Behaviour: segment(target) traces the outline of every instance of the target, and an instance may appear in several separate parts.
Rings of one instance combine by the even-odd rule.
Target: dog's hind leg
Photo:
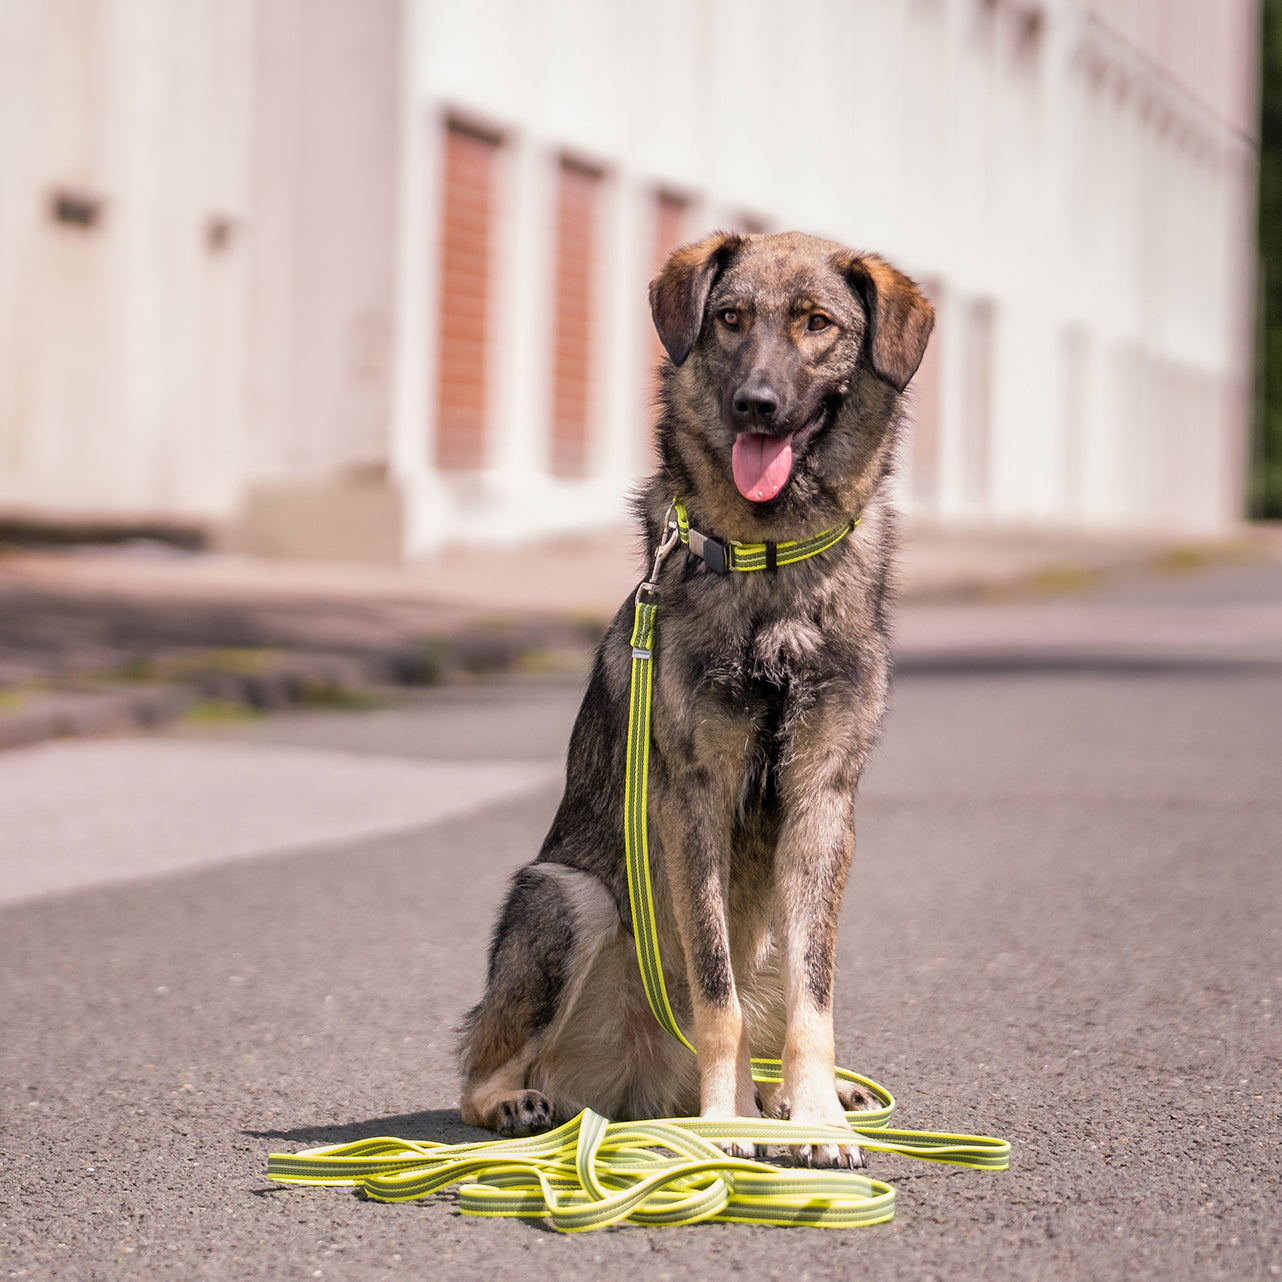
[[[459,1056],[464,1079],[461,1107],[463,1121],[510,1135],[526,1135],[549,1129],[556,1121],[556,1103],[541,1092],[525,1088],[526,1075],[560,1010],[570,972],[575,943],[576,913],[561,881],[543,874],[536,863],[516,872],[491,944],[485,996],[465,1017]]]
[[[464,1086],[461,1102],[462,1120],[512,1136],[541,1132],[570,1117],[599,1096],[591,1081],[582,1082],[584,1064],[566,1066],[561,1048],[581,994],[605,942],[619,934],[618,908],[596,876],[557,863],[540,861],[517,871],[498,924],[491,949],[486,994],[465,1020],[461,1049]],[[612,1080],[620,1075],[618,1061],[613,1059],[606,1074]]]

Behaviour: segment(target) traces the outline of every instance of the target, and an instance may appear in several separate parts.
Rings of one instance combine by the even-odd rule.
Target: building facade
[[[650,465],[653,375],[660,354],[646,312],[646,285],[670,249],[717,226],[756,232],[796,227],[885,254],[926,286],[940,320],[912,393],[914,425],[899,480],[909,513],[934,524],[1217,532],[1241,519],[1251,394],[1258,0],[813,0],[651,0],[638,6],[577,0],[183,0],[10,0],[0,17],[0,517],[188,524],[250,551],[399,559],[455,542],[502,541],[608,526],[624,519],[629,490]]]

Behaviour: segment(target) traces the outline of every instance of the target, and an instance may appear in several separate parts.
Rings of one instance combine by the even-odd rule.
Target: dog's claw
[[[803,1145],[792,1148],[792,1155],[794,1163],[799,1166],[846,1169],[860,1169],[866,1167],[866,1159],[862,1149],[856,1145],[847,1146],[823,1145]]]
[[[499,1116],[498,1133],[505,1138],[523,1137],[544,1132],[552,1128],[554,1123],[554,1115],[550,1100],[540,1092],[533,1090],[525,1090],[500,1102],[498,1108]]]
[[[762,1156],[759,1147],[750,1141],[728,1139],[715,1141],[718,1147],[729,1156],[733,1158],[753,1159]]]

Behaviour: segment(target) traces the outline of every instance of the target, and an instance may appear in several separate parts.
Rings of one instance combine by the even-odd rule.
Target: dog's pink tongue
[[[741,494],[750,501],[761,502],[774,498],[788,481],[792,464],[792,435],[775,436],[757,433],[743,432],[736,437],[732,452],[732,467],[735,483]]]

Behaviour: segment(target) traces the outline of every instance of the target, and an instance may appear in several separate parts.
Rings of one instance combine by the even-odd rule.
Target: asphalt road
[[[858,860],[843,914],[837,1003],[838,1059],[894,1091],[901,1126],[1001,1134],[1013,1143],[1012,1170],[998,1175],[875,1157],[872,1173],[898,1187],[894,1223],[846,1233],[720,1225],[562,1237],[538,1224],[461,1217],[449,1196],[389,1207],[340,1189],[274,1186],[264,1178],[266,1154],[382,1133],[450,1141],[479,1135],[458,1122],[451,1028],[479,990],[485,941],[508,871],[534,853],[557,797],[541,779],[562,750],[578,694],[578,679],[529,680],[428,692],[407,706],[374,713],[290,715],[148,742],[191,763],[157,790],[130,792],[123,824],[118,789],[84,790],[85,761],[44,749],[44,802],[6,826],[2,866],[81,860],[80,890],[15,890],[0,911],[0,1266],[11,1278],[601,1277],[644,1269],[648,1278],[1265,1278],[1282,1274],[1278,1125],[1282,1101],[1282,871],[1282,662],[1204,626],[1197,653],[1145,659],[1143,646],[1099,647],[1077,662],[1069,645],[1003,647],[991,628],[981,654],[938,649],[900,673],[884,742],[863,783]],[[335,779],[360,759],[372,797],[467,767],[522,762],[524,784],[498,796],[489,781],[440,821],[405,809],[371,832]],[[1158,592],[1157,605],[1196,608],[1203,625],[1220,609],[1282,600],[1276,573],[1263,570]],[[230,840],[263,781],[276,796],[260,849]],[[159,831],[154,859],[120,871],[116,850]],[[206,852],[198,862],[164,852],[184,843],[177,813]],[[0,789],[33,759],[23,750],[0,756]],[[1083,610],[1153,602],[1141,592],[1122,603],[1103,595]],[[222,754],[223,772],[202,776],[200,751]]]

